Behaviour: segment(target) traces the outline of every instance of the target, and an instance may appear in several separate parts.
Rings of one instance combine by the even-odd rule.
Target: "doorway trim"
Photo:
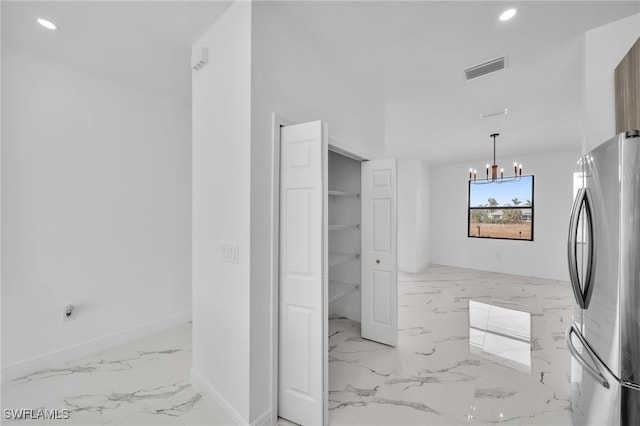
[[[271,198],[271,251],[270,255],[271,267],[271,278],[270,276],[272,314],[271,319],[270,344],[271,350],[271,425],[277,425],[278,413],[278,365],[279,361],[278,357],[279,335],[278,331],[279,301],[279,210],[280,196],[279,192],[280,184],[280,145],[281,127],[293,124],[275,113],[272,113],[272,145],[271,149],[272,155]]]
[[[271,230],[270,234],[271,244],[270,262],[271,262],[270,290],[272,311],[270,337],[271,359],[270,367],[271,385],[271,420],[273,425],[277,425],[278,413],[278,369],[279,361],[278,356],[279,334],[279,227],[280,213],[279,209],[280,201],[280,147],[281,127],[297,124],[273,112],[271,116],[272,125],[271,156],[272,165],[271,184]],[[346,144],[328,137],[328,150],[359,161],[367,161],[374,157],[357,152]],[[328,402],[325,394],[325,404]],[[326,123],[323,131],[327,130]]]
[[[370,156],[363,155],[362,153],[358,153],[347,145],[341,142],[331,138],[328,138],[328,150],[339,154],[357,161],[363,162],[372,159]]]

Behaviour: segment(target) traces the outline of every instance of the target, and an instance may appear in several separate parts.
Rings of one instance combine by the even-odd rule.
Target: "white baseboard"
[[[275,426],[277,425],[272,425],[271,418],[271,411],[270,409],[264,412],[264,413],[251,423],[251,426]]]
[[[216,409],[222,409],[236,425],[247,425],[248,423],[244,418],[222,394],[196,369],[192,366],[191,371],[191,384],[210,406]]]
[[[409,273],[413,274],[413,268],[406,265],[397,264],[399,265],[397,267],[399,272]]]
[[[413,268],[412,268],[404,266],[405,267],[398,266],[398,271],[410,274],[416,274],[420,272],[431,264],[431,261],[427,261],[422,264],[422,265],[418,266],[415,271]]]
[[[361,312],[358,310],[334,304],[334,305],[329,308],[329,314],[336,314],[341,316],[352,320],[357,322],[361,322]]]
[[[420,266],[416,272],[417,273],[421,272],[423,270],[429,266],[431,265],[431,261],[429,260],[424,263],[424,264]]]
[[[263,426],[271,426],[271,409],[267,410],[255,420],[249,424],[244,418],[235,408],[196,368],[191,367],[191,384],[196,390],[212,408],[218,410],[222,409],[233,422],[236,425]]]
[[[53,368],[74,360],[129,341],[133,340],[191,321],[192,314],[191,311],[176,315],[126,330],[63,349],[55,351],[17,363],[12,364],[2,368],[2,383],[10,381],[44,369]]]

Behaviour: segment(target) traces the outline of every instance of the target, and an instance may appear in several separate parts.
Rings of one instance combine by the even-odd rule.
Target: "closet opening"
[[[357,322],[361,322],[361,302],[360,298],[361,264],[361,162],[345,156],[329,149],[328,156],[328,289],[328,315],[345,317]]]
[[[397,344],[397,286],[396,159],[367,160],[329,142],[327,125],[319,121],[284,126],[274,115],[274,152],[272,259],[273,318],[272,333],[272,418],[275,423],[278,416],[301,425],[328,424],[329,318],[346,318],[361,324],[361,337],[392,346]]]

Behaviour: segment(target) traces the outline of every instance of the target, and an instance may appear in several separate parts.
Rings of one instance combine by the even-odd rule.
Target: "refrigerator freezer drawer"
[[[567,331],[567,343],[572,354],[571,367],[571,407],[575,426],[622,426],[620,414],[621,400],[621,387],[616,377],[609,372],[590,351],[587,343],[583,345],[584,339],[578,330],[571,326]]]

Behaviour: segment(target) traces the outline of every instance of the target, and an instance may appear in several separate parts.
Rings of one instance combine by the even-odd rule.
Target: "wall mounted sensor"
[[[205,47],[200,47],[199,49],[195,48],[192,52],[191,61],[191,65],[193,70],[198,71],[205,66],[208,62],[208,49]]]
[[[71,320],[75,319],[75,315],[74,306],[70,304],[66,305],[63,309],[63,322],[71,321]]]

